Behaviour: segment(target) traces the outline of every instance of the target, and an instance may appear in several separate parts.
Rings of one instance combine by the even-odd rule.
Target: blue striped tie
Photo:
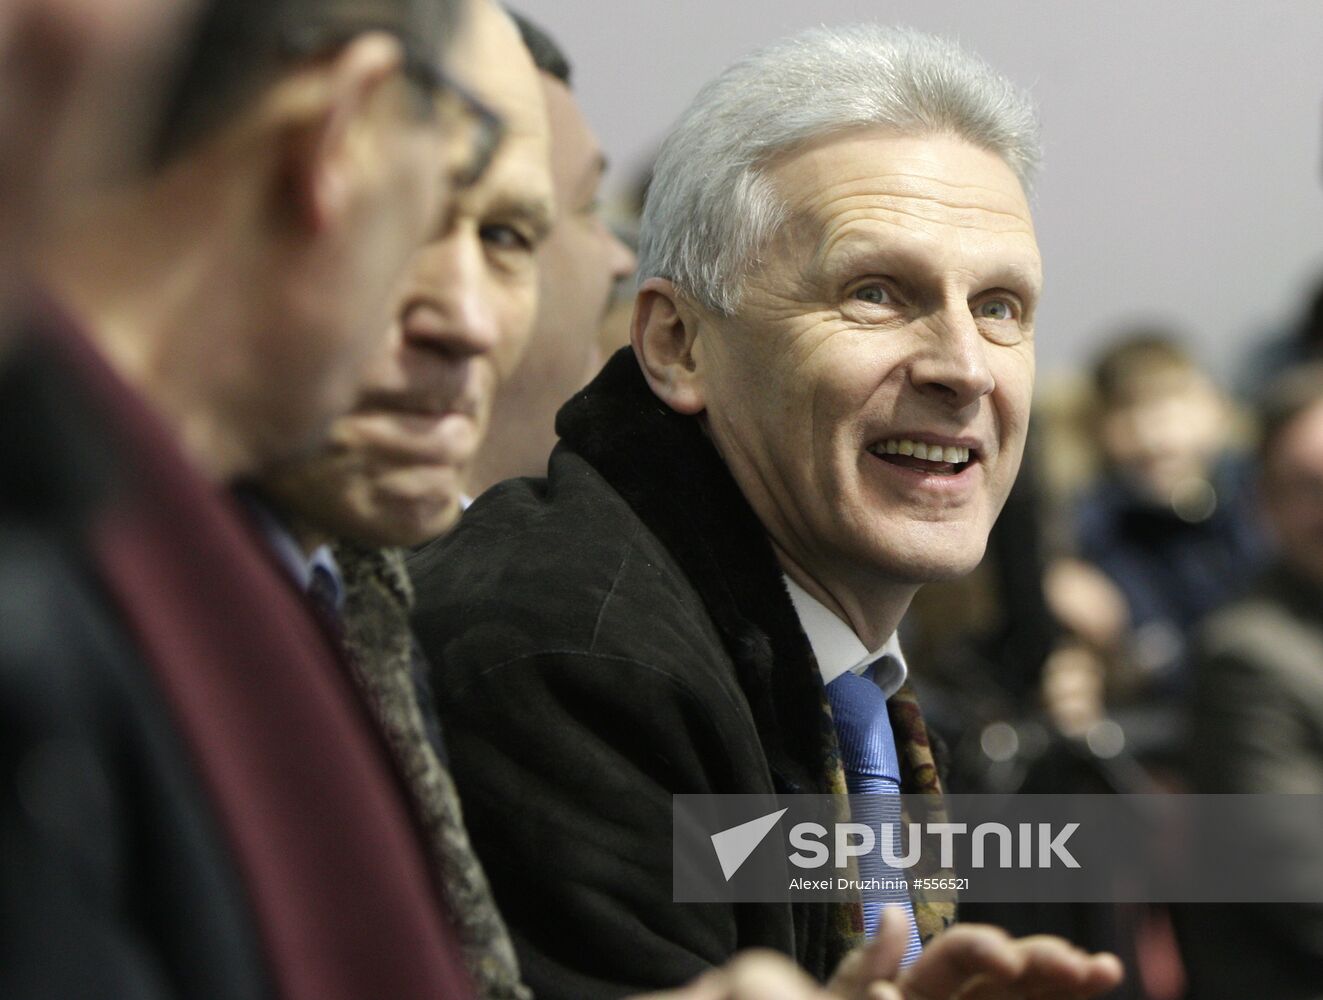
[[[880,832],[880,824],[889,823],[893,832],[893,856],[901,856],[900,830],[901,816],[899,763],[885,697],[873,679],[873,666],[862,675],[846,672],[826,686],[837,731],[848,788],[852,796],[852,819]],[[910,936],[901,967],[907,966],[918,958],[922,947],[914,921],[912,901],[905,889],[899,887],[869,892],[863,906],[866,933],[870,939],[874,936],[883,906],[901,905],[910,922]],[[879,846],[858,859],[860,879],[876,878],[883,884],[898,882],[903,872],[889,868],[882,859]]]

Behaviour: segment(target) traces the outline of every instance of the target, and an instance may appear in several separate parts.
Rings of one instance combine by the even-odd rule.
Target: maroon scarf
[[[123,495],[93,529],[93,550],[103,578],[148,662],[189,748],[244,880],[277,994],[291,1000],[471,997],[471,988],[448,921],[435,894],[402,787],[329,639],[232,501],[192,470],[166,427],[77,333],[67,329],[52,333],[76,379],[119,437],[126,465]]]

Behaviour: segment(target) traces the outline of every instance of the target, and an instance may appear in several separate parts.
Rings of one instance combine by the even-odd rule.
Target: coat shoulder
[[[627,503],[585,460],[562,448],[554,454],[548,479],[516,479],[498,484],[474,502],[453,533],[415,552],[407,562],[416,592],[413,626],[433,667],[445,666],[447,687],[459,686],[477,673],[508,663],[553,653],[622,661],[645,661],[650,670],[679,680],[700,665],[729,660],[703,602],[676,562]]]

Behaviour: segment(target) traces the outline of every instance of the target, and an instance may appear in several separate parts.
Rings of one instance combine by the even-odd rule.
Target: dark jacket
[[[452,535],[421,550],[410,562],[418,597],[414,627],[435,671],[433,681],[470,830],[516,942],[526,979],[540,999],[611,997],[680,983],[747,947],[767,947],[793,956],[813,974],[824,978],[859,937],[859,904],[680,905],[672,901],[672,795],[678,793],[839,793],[845,786],[823,685],[767,535],[695,419],[677,414],[655,399],[627,349],[614,357],[594,383],[562,409],[548,479],[505,482],[476,501]],[[908,791],[936,790],[937,780],[916,704],[904,691],[890,703]],[[954,914],[920,905],[921,931],[930,935]]]
[[[10,1000],[155,1000],[186,996],[200,1000],[256,1000],[270,995],[269,976],[234,861],[201,782],[146,665],[123,628],[89,560],[84,528],[115,499],[113,443],[82,399],[81,389],[42,343],[33,340],[0,365],[0,457],[7,472],[0,480],[0,995]]]
[[[1211,478],[1216,500],[1213,510],[1202,520],[1184,520],[1169,506],[1158,506],[1146,500],[1114,474],[1106,478],[1080,503],[1076,526],[1081,556],[1101,569],[1121,591],[1129,610],[1131,634],[1136,637],[1131,653],[1145,673],[1144,693],[1154,700],[1189,697],[1188,644],[1200,622],[1214,610],[1243,593],[1265,566],[1265,550],[1254,509],[1250,470],[1247,463],[1227,457],[1218,463]]]
[[[1195,678],[1190,776],[1196,792],[1315,796],[1323,795],[1323,591],[1278,567],[1247,597],[1211,616],[1200,636],[1194,666]],[[1280,1000],[1323,1000],[1323,904],[1254,903],[1234,906],[1216,905],[1187,906],[1178,914],[1195,996],[1200,1000],[1262,996]],[[1297,830],[1286,829],[1279,847],[1293,858],[1292,874],[1311,889],[1323,884],[1323,840],[1311,829],[1302,840]]]

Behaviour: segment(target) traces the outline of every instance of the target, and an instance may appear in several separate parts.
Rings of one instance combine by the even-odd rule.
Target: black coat
[[[813,974],[824,978],[859,937],[858,904],[680,904],[672,902],[672,794],[683,793],[839,792],[845,787],[823,685],[767,536],[695,419],[670,411],[652,395],[628,349],[614,357],[596,381],[562,410],[548,479],[505,482],[478,499],[452,534],[420,551],[409,563],[417,591],[415,630],[435,670],[433,681],[468,825],[520,954],[526,980],[541,1000],[603,998],[679,984],[747,947],[767,947],[792,956]],[[897,726],[908,790],[933,790],[937,785],[921,723],[905,694]],[[921,929],[929,933],[951,915],[924,911]]]

